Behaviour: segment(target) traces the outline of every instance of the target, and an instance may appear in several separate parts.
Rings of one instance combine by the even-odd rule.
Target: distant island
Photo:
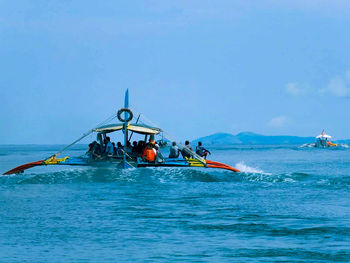
[[[272,144],[300,144],[311,143],[315,142],[315,137],[304,137],[283,135],[277,136],[267,136],[250,132],[242,132],[235,135],[228,133],[217,133],[207,136],[199,138],[193,141],[193,143],[197,143],[199,141],[206,145],[217,145],[240,144],[252,144],[250,145],[257,144],[263,145]],[[350,140],[337,140],[337,142],[342,143],[350,143]]]

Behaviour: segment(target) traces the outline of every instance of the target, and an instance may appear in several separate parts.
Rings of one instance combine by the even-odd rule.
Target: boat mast
[[[127,149],[128,137],[128,125],[129,113],[125,111],[124,114],[124,147],[123,160],[120,164],[121,168],[129,168],[131,167],[126,160]],[[124,106],[125,109],[129,109],[129,97],[128,88],[125,93],[125,97]]]

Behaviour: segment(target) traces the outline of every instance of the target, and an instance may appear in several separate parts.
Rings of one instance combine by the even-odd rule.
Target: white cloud
[[[286,92],[291,95],[294,96],[300,96],[305,94],[306,92],[306,90],[304,88],[300,87],[300,85],[296,83],[287,83],[285,87]]]
[[[348,71],[342,76],[338,76],[334,78],[331,79],[328,84],[327,88],[323,89],[320,90],[321,93],[327,93],[337,97],[346,97],[350,95],[350,71]]]
[[[285,116],[277,116],[279,117],[275,117],[271,119],[268,123],[269,126],[276,127],[281,127],[285,126],[288,122],[288,118]]]
[[[334,96],[343,97],[347,96],[349,94],[349,90],[347,87],[345,80],[339,77],[337,77],[333,79],[332,78],[328,85],[328,89],[327,87],[328,92],[334,95]]]

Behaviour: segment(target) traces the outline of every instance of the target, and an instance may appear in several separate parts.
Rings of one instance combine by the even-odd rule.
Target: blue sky
[[[269,135],[283,134],[305,136],[318,135],[323,128],[337,139],[350,138],[349,112],[350,80],[350,1],[297,1],[246,1],[29,1],[0,1],[0,144],[13,143],[68,143],[122,107],[124,92],[128,87],[130,93],[131,107],[145,115],[178,139],[193,139],[216,132],[238,133],[244,130]]]

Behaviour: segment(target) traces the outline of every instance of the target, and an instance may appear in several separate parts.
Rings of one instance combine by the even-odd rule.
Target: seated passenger
[[[137,147],[138,156],[139,155],[141,155],[142,154],[145,147],[145,145],[144,141],[139,141]]]
[[[113,148],[113,154],[114,156],[117,155],[117,149],[114,142],[112,142]]]
[[[101,153],[101,151],[100,144],[99,144],[95,141],[91,143],[90,142],[89,147],[88,152],[87,152],[89,156],[93,159],[100,159],[102,158]]]
[[[127,141],[126,147],[127,145],[126,150],[126,152],[129,153],[133,152],[132,151],[132,147],[130,141]]]
[[[177,158],[179,157],[180,151],[178,147],[176,146],[176,142],[174,142],[176,141],[172,142],[172,146],[170,148],[169,158]]]
[[[105,154],[108,155],[113,155],[113,145],[110,140],[110,137],[106,137],[105,148]]]
[[[196,154],[197,154],[205,159],[207,158],[207,155],[208,153],[211,154],[210,151],[209,151],[202,146],[202,141],[201,143],[199,140],[198,145],[196,148]]]
[[[132,149],[132,153],[137,153],[138,151],[138,145],[136,141],[133,141],[132,146],[133,144]]]
[[[138,146],[136,141],[133,141],[131,149],[131,152],[129,153],[131,157],[137,157],[138,155]]]
[[[188,139],[186,142],[185,140],[185,145],[182,150],[181,153],[184,159],[185,158],[193,158],[193,150],[190,144],[189,143]]]
[[[96,141],[93,142],[88,145],[88,149],[87,153],[91,153],[93,148]]]
[[[123,147],[120,141],[119,143],[118,141],[117,145],[116,150],[115,148],[116,154],[114,155],[118,156],[122,156],[124,151]]]
[[[158,143],[157,142],[153,140],[152,142],[154,147],[158,153],[160,151],[160,147]]]
[[[147,143],[145,148],[141,156],[141,157],[144,161],[151,162],[155,162],[157,155],[157,153],[152,143]]]
[[[155,141],[153,140],[152,142],[153,146],[156,151],[156,161],[157,163],[161,163],[164,162],[164,158],[160,150],[160,148],[159,144]]]

